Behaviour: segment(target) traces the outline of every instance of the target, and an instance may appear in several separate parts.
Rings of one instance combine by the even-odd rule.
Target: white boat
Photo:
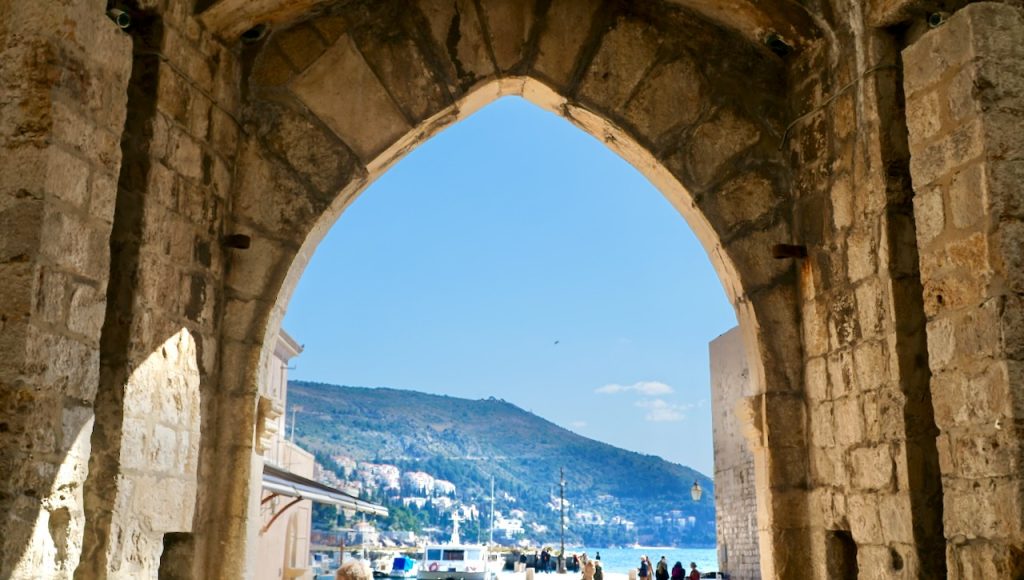
[[[394,557],[391,570],[388,575],[391,578],[414,578],[417,576],[416,561],[409,557],[404,556]]]
[[[425,545],[417,576],[418,580],[494,580],[504,564],[499,554],[492,554],[486,545],[478,544],[464,544],[460,542],[457,517],[453,517],[453,531],[450,543],[444,544]]]

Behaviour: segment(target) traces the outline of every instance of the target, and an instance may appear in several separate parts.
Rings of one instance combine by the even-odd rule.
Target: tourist
[[[677,561],[673,567],[671,573],[671,580],[685,580],[685,571],[680,561]]]
[[[595,555],[595,559],[596,561],[600,561],[601,560],[601,556],[599,551],[597,551]]]
[[[700,573],[697,568],[697,565],[693,562],[690,563],[691,571],[688,580],[700,580]]]
[[[649,562],[645,554],[640,560],[640,564],[638,576],[641,580],[649,580],[651,573]]]
[[[603,580],[603,569],[599,557],[595,557],[594,563],[595,567],[594,573],[593,580]]]
[[[583,574],[582,576],[583,580],[594,580],[596,571],[594,562],[585,558],[583,566]]]
[[[335,572],[335,580],[373,580],[373,574],[370,568],[365,561],[352,559],[346,562]]]
[[[541,552],[541,570],[545,573],[550,572],[550,554],[546,548]]]
[[[657,564],[655,576],[656,580],[669,580],[669,573],[666,559],[663,555]]]

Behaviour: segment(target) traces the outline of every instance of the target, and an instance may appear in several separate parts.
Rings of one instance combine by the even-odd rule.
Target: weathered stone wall
[[[100,328],[103,318],[109,256],[108,246],[121,153],[117,143],[125,114],[125,91],[130,71],[130,41],[105,17],[97,2],[40,2],[0,2],[0,578],[68,577],[78,563],[85,521],[82,500],[99,369]]]
[[[746,399],[754,395],[742,337],[737,327],[711,341],[709,346],[713,431],[716,528],[719,570],[728,573],[733,580],[756,580],[761,578],[757,531],[757,507],[754,457],[747,439],[751,434],[750,417],[744,412]]]
[[[1024,9],[993,3],[978,3],[955,14],[944,25],[928,32],[903,52],[918,241],[923,282],[934,403],[945,504],[944,521],[950,578],[1017,578],[1024,575],[1024,404],[1024,376],[1021,372],[1024,351],[1024,159]]]
[[[237,132],[233,118],[238,99],[236,57],[208,35],[189,14],[190,2],[161,3],[134,13],[129,31],[134,45],[127,119],[122,140],[123,159],[113,224],[109,297],[101,345],[101,365],[85,504],[87,520],[83,557],[76,578],[156,577],[167,534],[173,534],[179,558],[188,553],[185,533],[194,533],[202,420],[209,426],[217,363],[220,282],[224,266],[222,240]]]
[[[153,576],[163,552],[197,577],[244,577],[254,544],[260,465],[254,442],[260,361],[315,244],[366,184],[418,143],[501,95],[518,94],[569,119],[633,163],[661,189],[699,235],[739,315],[754,393],[743,401],[754,464],[761,573],[766,578],[990,578],[1019,576],[1023,560],[1020,250],[1022,30],[1020,4],[970,3],[933,31],[924,24],[932,3],[915,0],[770,0],[629,2],[590,0],[452,0],[319,2],[314,0],[146,0],[131,8],[134,26],[117,32],[97,0],[14,0],[0,4],[0,449],[0,577]],[[238,35],[256,24],[270,24],[270,36],[243,46]],[[225,234],[250,235],[250,249],[222,249]],[[775,244],[803,246],[793,258],[771,260]]]

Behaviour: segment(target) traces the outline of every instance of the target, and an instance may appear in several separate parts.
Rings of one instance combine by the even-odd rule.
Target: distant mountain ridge
[[[583,437],[500,399],[471,400],[397,389],[352,387],[292,380],[289,384],[288,404],[302,408],[296,430],[300,445],[325,455],[346,455],[356,460],[395,464],[404,470],[419,469],[457,484],[462,502],[477,500],[487,495],[490,477],[495,477],[499,497],[503,491],[517,497],[516,508],[526,509],[539,524],[558,526],[546,505],[558,490],[559,468],[565,467],[566,497],[575,512],[599,513],[606,521],[618,515],[636,523],[634,542],[668,542],[677,545],[714,543],[713,481],[696,470],[651,456],[625,450]],[[615,531],[581,524],[572,524],[573,536],[582,541]],[[699,503],[690,499],[690,487],[697,480],[705,492]],[[694,517],[692,525],[665,524],[671,517]]]

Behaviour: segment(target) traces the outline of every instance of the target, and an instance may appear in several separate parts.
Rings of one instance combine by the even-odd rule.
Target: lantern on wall
[[[692,498],[695,502],[700,500],[702,496],[703,491],[698,482],[694,481],[693,485],[691,488],[690,493]]]

